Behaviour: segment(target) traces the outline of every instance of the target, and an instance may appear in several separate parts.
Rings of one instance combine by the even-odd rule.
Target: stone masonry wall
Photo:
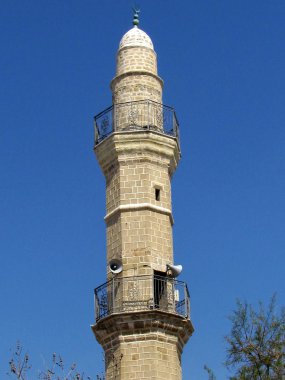
[[[117,156],[117,162],[114,158],[106,173],[106,204],[107,244],[107,262],[116,257],[122,259],[124,267],[124,276],[144,274],[151,274],[150,269],[154,270],[165,271],[166,264],[173,263],[172,225],[171,202],[171,180],[169,170],[169,159],[159,153],[141,151],[138,145],[138,150],[136,154],[126,151]]]
[[[114,104],[134,101],[145,100],[152,100],[159,103],[162,103],[162,83],[157,77],[148,75],[143,72],[139,73],[137,72],[133,72],[128,74],[115,78],[112,84],[113,102]]]
[[[160,337],[154,334],[145,334],[145,340],[139,335],[135,335],[125,336],[121,341],[119,347],[109,354],[106,363],[107,380],[148,380],[152,379],[159,380],[176,380],[181,379],[181,375],[180,354],[177,352],[176,339],[159,333]],[[160,342],[158,338],[163,338]],[[148,337],[147,335],[153,335]]]
[[[116,76],[119,76],[127,72],[134,71],[147,71],[150,73],[157,75],[157,62],[156,53],[152,49],[145,47],[138,47],[130,46],[119,50],[117,55]]]

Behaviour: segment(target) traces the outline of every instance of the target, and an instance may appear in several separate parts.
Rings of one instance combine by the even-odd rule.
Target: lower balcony
[[[155,276],[116,277],[100,286],[94,290],[95,300],[95,316],[96,322],[109,315],[117,313],[124,313],[154,310],[160,310],[164,312],[175,314],[190,320],[190,297],[186,283],[176,280],[174,278]]]

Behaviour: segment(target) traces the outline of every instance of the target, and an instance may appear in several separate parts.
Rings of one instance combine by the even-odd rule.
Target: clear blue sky
[[[1,275],[0,280],[0,377],[4,378],[10,349],[19,338],[32,356],[35,372],[54,351],[61,353],[67,362],[77,361],[79,366],[94,377],[102,367],[101,349],[90,331],[90,324],[94,323],[93,288],[105,282],[105,185],[103,176],[93,154],[93,116],[112,104],[109,84],[115,73],[115,56],[120,39],[131,26],[133,1],[69,1],[41,0],[17,1],[1,0],[0,15],[0,224]],[[158,56],[159,75],[165,80],[164,103],[175,107],[181,125],[182,160],[173,180],[173,194],[175,262],[184,266],[182,277],[189,285],[192,303],[192,319],[196,330],[185,349],[183,356],[184,379],[203,380],[207,377],[202,368],[205,362],[215,370],[219,380],[226,379],[224,337],[230,326],[227,317],[234,307],[237,296],[256,304],[258,299],[267,301],[276,290],[279,303],[285,305],[284,273],[285,219],[285,0],[195,0],[191,1],[141,0],[141,28],[151,36]]]

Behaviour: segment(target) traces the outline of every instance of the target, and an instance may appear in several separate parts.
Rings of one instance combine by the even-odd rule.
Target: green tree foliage
[[[285,379],[285,312],[284,307],[278,316],[275,311],[275,306],[276,302],[275,296],[273,296],[266,310],[260,301],[257,311],[246,302],[237,301],[237,307],[230,318],[232,324],[231,333],[225,338],[228,344],[226,366],[236,372],[234,376],[229,378],[232,380],[280,380]]]

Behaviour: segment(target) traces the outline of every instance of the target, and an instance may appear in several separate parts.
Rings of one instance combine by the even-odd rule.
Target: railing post
[[[115,291],[115,285],[114,287],[115,283],[115,279],[113,276],[112,281],[112,313],[114,313],[115,305],[115,293],[114,295]]]
[[[175,296],[176,289],[175,285],[175,281],[176,280],[172,279],[172,286],[173,300],[172,299],[173,305],[173,312],[177,311],[176,310],[176,305],[175,301],[176,303]]]
[[[94,307],[95,321],[97,320],[97,316],[98,312],[97,314],[97,309],[96,294],[94,290]]]
[[[188,287],[187,289],[188,303],[188,317],[190,320],[191,314],[190,316],[191,312],[190,297],[190,295],[188,291]],[[187,288],[187,285],[186,286]]]
[[[112,132],[115,132],[116,130],[116,106],[114,103],[112,110]]]
[[[95,142],[95,146],[98,142],[98,133],[97,126],[95,118],[94,119],[94,130]]]
[[[184,316],[187,317],[188,317],[188,301],[187,288],[185,283],[184,286],[184,291],[185,307]]]
[[[149,104],[149,100],[147,100],[147,106],[148,108],[147,117],[148,131],[150,128],[150,113]]]
[[[161,111],[161,117],[162,127],[162,131],[164,134],[168,134],[167,131],[168,125],[167,127],[168,115],[168,111],[166,107],[162,104]],[[164,112],[166,113],[166,118],[164,113]]]

